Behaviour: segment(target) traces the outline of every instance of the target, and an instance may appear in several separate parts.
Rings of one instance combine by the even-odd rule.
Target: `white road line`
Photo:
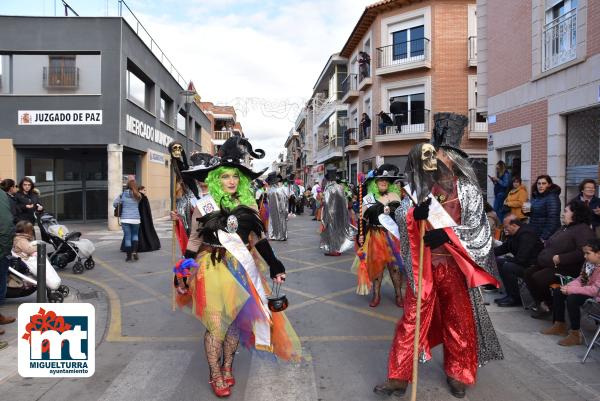
[[[124,399],[131,401],[167,400],[171,398],[179,385],[177,378],[183,377],[191,360],[192,355],[189,351],[167,350],[163,351],[155,350],[145,350],[138,353],[123,370],[123,373],[118,376],[100,398],[101,401],[120,401]]]

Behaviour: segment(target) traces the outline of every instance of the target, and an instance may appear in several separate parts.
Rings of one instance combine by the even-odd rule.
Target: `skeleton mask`
[[[437,153],[434,147],[430,144],[424,144],[421,149],[421,158],[423,166],[423,171],[433,171],[437,170],[437,158],[436,160]]]
[[[181,144],[176,144],[172,146],[172,148],[171,153],[172,157],[181,159],[182,155],[183,148]]]

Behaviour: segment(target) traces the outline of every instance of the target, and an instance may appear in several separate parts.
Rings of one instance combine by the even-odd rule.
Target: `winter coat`
[[[23,191],[18,191],[15,196],[16,200],[17,220],[20,221],[22,220],[32,222],[30,223],[35,223],[35,218],[34,214],[37,209],[36,204],[41,204],[38,195],[33,189],[27,193],[21,192]],[[33,208],[27,208],[26,205],[34,205]]]
[[[515,215],[518,219],[524,219],[525,215],[523,214],[522,209],[523,204],[527,201],[528,197],[528,193],[526,187],[523,185],[516,189],[512,189],[507,195],[504,205],[508,206],[511,211],[510,213]]]
[[[34,238],[31,235],[23,233],[17,233],[14,238],[13,243],[12,251],[18,256],[22,259],[25,260],[37,252],[37,247],[31,244]]]
[[[593,211],[593,209],[600,207],[600,200],[597,196],[593,196],[591,200],[589,201],[588,206],[590,209],[592,218],[591,222],[594,229],[600,226],[600,216],[596,215]],[[573,200],[584,202],[582,193],[579,194],[579,195],[572,199]]]
[[[533,228],[524,223],[514,235],[508,236],[506,241],[501,246],[494,248],[494,254],[498,256],[510,253],[514,256],[511,257],[506,257],[506,260],[522,266],[526,268],[535,263],[539,254],[543,250],[544,246]]]
[[[131,193],[131,191],[127,189],[120,195],[116,197],[112,206],[116,208],[119,203],[123,203],[122,204],[121,220],[137,220],[139,225],[141,219],[139,211],[139,201],[135,199]]]
[[[538,256],[537,260],[539,267],[550,268],[554,268],[553,256],[558,254],[560,261],[558,266],[561,271],[568,272],[575,272],[568,275],[575,276],[584,262],[584,256],[582,248],[587,241],[595,237],[594,233],[588,225],[583,222],[578,224],[573,224],[563,227],[549,238],[545,243],[545,247]]]
[[[574,280],[573,280],[566,285],[567,291],[567,295],[576,294],[586,295],[594,298],[596,302],[600,302],[600,268],[596,267],[588,279],[588,283],[584,285],[581,280],[581,275]]]
[[[561,203],[559,197],[561,190],[557,185],[552,185],[544,192],[540,194],[536,191],[532,194],[529,224],[535,229],[537,234],[542,240],[546,240],[560,228],[560,223]]]
[[[0,258],[10,255],[13,243],[14,231],[13,215],[11,209],[9,197],[7,193],[3,191],[0,191]]]

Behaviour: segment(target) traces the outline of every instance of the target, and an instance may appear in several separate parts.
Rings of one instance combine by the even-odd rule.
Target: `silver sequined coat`
[[[269,224],[268,231],[269,239],[282,241],[287,239],[288,200],[286,193],[286,188],[284,187],[272,186],[267,193],[267,198],[269,209]]]
[[[458,195],[461,208],[461,221],[459,225],[452,228],[475,263],[498,279],[498,274],[493,252],[491,231],[484,209],[484,198],[479,188],[461,177],[458,181]],[[478,341],[478,359],[480,366],[491,360],[503,359],[503,353],[498,339],[485,305],[479,288],[470,288],[469,292],[475,324],[477,329]],[[406,223],[406,216],[409,210],[413,205],[407,196],[396,210],[395,218],[399,227],[402,255],[405,261],[413,261],[410,246]],[[404,263],[408,282],[412,289],[416,293],[412,263]]]
[[[326,186],[323,193],[323,200],[322,223],[324,229],[321,234],[320,248],[326,253],[333,252],[343,252],[353,247],[353,236],[355,233],[350,224],[347,199],[344,191],[344,187],[336,182],[329,182]]]

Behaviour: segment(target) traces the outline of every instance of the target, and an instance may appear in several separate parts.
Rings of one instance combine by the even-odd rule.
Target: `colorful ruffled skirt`
[[[363,246],[356,249],[357,256],[354,261],[352,271],[356,273],[358,277],[357,294],[362,295],[369,295],[372,280],[381,275],[388,264],[392,264],[397,266],[403,271],[403,264],[400,252],[400,244],[399,240],[382,227],[369,227],[366,234]]]
[[[224,252],[222,259],[218,259],[211,252],[205,251],[199,254],[196,260],[199,267],[192,270],[191,275],[188,279],[190,290],[188,297],[178,297],[177,303],[181,306],[186,305],[192,307],[193,315],[200,320],[210,333],[222,341],[228,329],[232,325],[239,329],[241,345],[251,350],[268,351],[283,360],[299,360],[301,356],[301,345],[298,337],[284,312],[271,312],[266,316],[260,296],[247,271],[228,251]],[[252,248],[251,253],[256,266],[260,273],[260,279],[267,296],[270,295],[269,280],[265,277],[269,270],[265,260]],[[266,347],[255,343],[255,331],[257,327],[265,324],[269,324],[271,345]]]

